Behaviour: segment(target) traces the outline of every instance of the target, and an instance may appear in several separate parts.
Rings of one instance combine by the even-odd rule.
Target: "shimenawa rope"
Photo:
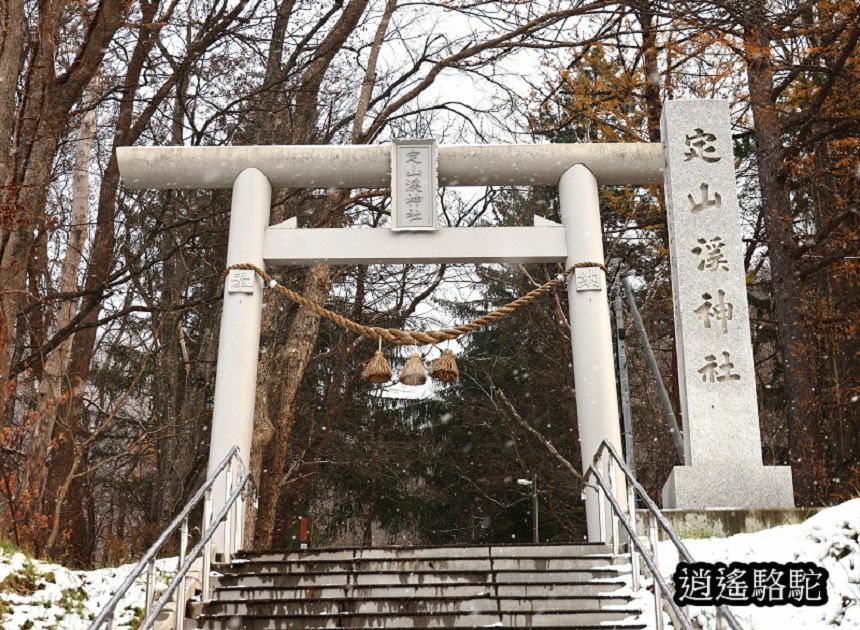
[[[252,263],[240,263],[229,266],[225,271],[225,276],[232,270],[251,270],[263,279],[265,286],[318,315],[356,334],[376,340],[383,340],[394,345],[426,345],[454,339],[477,330],[533,301],[539,297],[548,293],[567,278],[576,268],[598,268],[606,272],[605,264],[597,262],[580,262],[573,265],[557,276],[509,303],[476,319],[454,327],[425,331],[409,331],[393,328],[383,328],[363,325],[328,309],[322,305],[306,298],[294,291],[281,285],[265,271]]]

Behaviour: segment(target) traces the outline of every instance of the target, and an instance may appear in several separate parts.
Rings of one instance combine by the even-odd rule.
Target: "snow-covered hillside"
[[[752,534],[743,534],[724,539],[699,539],[685,541],[694,559],[707,562],[808,561],[825,567],[829,571],[828,604],[822,607],[734,607],[735,614],[748,630],[860,630],[860,498],[822,511],[802,524],[775,528]],[[123,581],[131,566],[91,571],[71,571],[58,565],[31,560],[22,554],[0,551],[0,626],[5,630],[34,629],[83,629],[109,598],[113,590]],[[141,577],[122,603],[117,628],[130,628],[141,616],[145,584]],[[671,577],[677,558],[672,543],[661,543],[660,564],[667,579]],[[175,559],[159,560],[160,588],[176,565]],[[709,630],[716,628],[711,612],[701,611],[696,620]]]
[[[685,544],[695,560],[705,562],[810,562],[823,567],[829,572],[828,591],[828,604],[818,607],[796,607],[792,605],[769,607],[746,606],[731,608],[741,624],[750,630],[834,630],[860,630],[860,498],[821,511],[801,524],[778,527],[751,534],[741,534],[723,539],[717,538],[685,540]],[[678,561],[674,546],[669,542],[663,542],[659,549],[661,571],[669,580]],[[715,627],[711,609],[699,613],[697,621],[710,630]]]
[[[72,571],[59,565],[33,560],[21,553],[11,553],[0,550],[0,626],[4,630],[45,630],[52,629],[74,630],[85,629],[113,594],[115,588],[121,584],[134,565],[88,571]],[[145,573],[136,582],[122,602],[117,614],[115,627],[119,629],[134,628],[142,618],[145,589]],[[157,588],[164,588],[176,567],[176,558],[158,560],[159,581]]]

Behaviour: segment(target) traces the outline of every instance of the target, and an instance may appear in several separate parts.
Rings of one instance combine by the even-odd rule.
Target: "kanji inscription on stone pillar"
[[[661,123],[665,165],[665,194],[667,202],[678,370],[687,466],[676,467],[664,489],[664,504],[668,507],[729,507],[738,506],[781,507],[793,505],[790,469],[780,466],[763,466],[757,401],[755,371],[751,340],[739,208],[737,198],[729,113],[726,101],[694,100],[666,102]]]

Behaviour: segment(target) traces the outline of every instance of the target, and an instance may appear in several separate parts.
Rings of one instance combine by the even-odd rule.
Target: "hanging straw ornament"
[[[459,372],[453,351],[449,349],[445,349],[441,356],[431,362],[430,367],[432,378],[439,381],[448,383],[456,381],[459,376]]]
[[[427,377],[427,372],[423,364],[419,353],[413,352],[401,371],[399,378],[400,382],[406,385],[417,386],[425,384]]]
[[[378,349],[365,367],[361,377],[375,384],[381,384],[387,382],[391,379],[392,373],[390,366],[382,351],[382,339],[380,336]]]

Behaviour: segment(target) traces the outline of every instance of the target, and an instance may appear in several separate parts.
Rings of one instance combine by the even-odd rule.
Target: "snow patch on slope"
[[[7,611],[0,618],[0,625],[5,630],[46,630],[51,629],[74,630],[86,629],[134,567],[132,564],[90,571],[73,571],[59,565],[31,559],[21,553],[10,553],[0,550],[0,585],[6,580],[7,589],[0,588],[0,612]],[[145,572],[134,583],[118,606],[114,628],[130,629],[133,622],[140,622],[145,596]],[[157,561],[158,580],[156,586],[156,595],[166,587],[177,566],[176,557]],[[18,594],[8,586],[13,580],[18,582],[30,581],[36,589],[30,594]]]
[[[748,630],[860,630],[860,498],[821,511],[803,523],[778,527],[749,534],[740,534],[725,538],[692,539],[683,541],[695,561],[714,562],[811,562],[828,570],[828,604],[816,607],[776,606],[772,607],[736,606],[731,609],[741,625]],[[659,567],[669,585],[678,560],[677,550],[670,541],[659,543]],[[695,625],[706,630],[717,630],[714,608],[689,607]],[[654,627],[653,594],[640,591],[636,597],[645,609],[642,620]]]

